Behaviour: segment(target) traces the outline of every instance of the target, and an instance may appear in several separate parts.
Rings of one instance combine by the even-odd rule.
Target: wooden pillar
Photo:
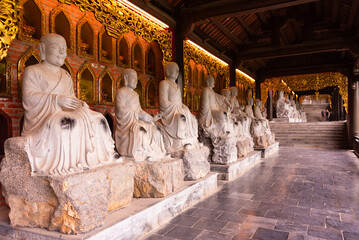
[[[339,97],[339,119],[337,120],[344,120],[344,116],[343,101],[342,97],[339,93],[338,99]]]
[[[353,150],[353,146],[354,138],[359,136],[359,88],[358,76],[355,76],[352,74],[349,75],[348,94],[348,132],[349,148]]]
[[[339,120],[339,89],[336,87],[335,87],[333,92],[332,101],[332,113],[331,120],[335,120],[333,121]]]
[[[229,68],[230,72],[230,87],[235,86],[236,86],[236,66],[235,61],[231,61],[233,62],[229,65],[230,69]]]
[[[267,107],[267,117],[270,121],[273,120],[273,90],[269,90],[268,92]]]
[[[255,98],[257,99],[261,99],[261,81],[263,79],[259,77],[255,82]]]

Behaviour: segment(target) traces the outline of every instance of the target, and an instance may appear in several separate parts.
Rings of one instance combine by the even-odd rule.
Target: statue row
[[[160,82],[159,93],[160,113],[153,117],[147,113],[141,108],[138,95],[134,90],[137,85],[137,72],[132,69],[124,69],[122,79],[124,86],[117,91],[115,111],[117,123],[114,142],[106,120],[101,114],[90,110],[87,104],[75,97],[71,77],[62,67],[66,57],[66,41],[61,36],[54,34],[49,34],[42,37],[39,45],[42,62],[25,69],[23,80],[23,104],[25,112],[23,135],[27,138],[28,146],[27,152],[33,173],[63,175],[85,170],[116,161],[121,162],[122,158],[115,151],[114,145],[121,156],[131,157],[138,161],[157,161],[184,149],[199,149],[204,145],[198,141],[198,129],[213,141],[217,138],[233,138],[236,142],[246,139],[251,149],[254,140],[255,145],[264,147],[274,142],[274,134],[271,133],[268,122],[260,113],[261,103],[258,99],[253,109],[253,99],[248,99],[248,105],[244,107],[238,104],[236,88],[231,88],[227,97],[218,94],[213,91],[214,79],[211,75],[206,78],[207,85],[202,91],[199,121],[193,116],[187,106],[182,103],[182,96],[180,88],[176,83],[179,72],[178,64],[171,62],[167,63],[164,68],[166,79]]]
[[[304,112],[301,104],[293,99],[293,96],[291,96],[289,102],[284,96],[284,95],[283,91],[280,91],[279,94],[276,106],[276,117],[279,118],[283,118],[290,119],[290,121],[297,122],[306,122],[306,113]]]

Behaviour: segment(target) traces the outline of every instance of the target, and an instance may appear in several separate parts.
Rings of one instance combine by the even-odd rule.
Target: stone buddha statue
[[[27,138],[28,146],[27,153],[31,164],[32,172],[43,174],[54,174],[63,175],[90,169],[103,164],[113,162],[116,158],[116,153],[114,150],[114,144],[108,123],[102,114],[90,110],[87,104],[83,101],[77,99],[74,93],[72,79],[68,72],[61,68],[67,55],[66,48],[66,41],[62,36],[55,34],[47,34],[42,37],[39,44],[42,63],[27,67],[24,72],[22,89],[23,95],[23,105],[25,112],[22,136]]]
[[[213,134],[215,136],[227,136],[231,131],[231,121],[230,117],[231,111],[231,106],[227,98],[221,95],[214,92],[213,89],[215,81],[213,76],[208,76],[204,79],[207,85],[203,90],[201,96],[201,100],[199,118],[199,122],[200,126],[203,130]]]
[[[274,133],[272,133],[270,129],[269,122],[263,115],[261,111],[262,107],[262,103],[261,100],[257,99],[256,98],[256,102],[254,108],[253,106],[253,111],[255,119],[254,120],[255,122],[253,126],[253,130],[251,130],[253,133],[253,137],[255,145],[259,147],[266,147],[270,145],[275,143],[275,137]]]
[[[277,118],[291,118],[293,110],[289,103],[287,103],[286,99],[285,99],[283,91],[279,91],[279,94],[276,106],[276,114]]]
[[[197,120],[194,115],[192,115],[188,107],[182,103],[182,97],[181,90],[176,81],[179,74],[179,66],[174,62],[168,62],[164,67],[165,80],[161,80],[159,87],[159,96],[160,112],[162,116],[159,126],[160,126],[163,133],[165,145],[168,153],[183,149],[183,147],[190,148],[195,147],[198,143],[198,125]]]
[[[116,94],[116,104],[115,108],[116,116],[116,126],[115,139],[117,151],[124,156],[135,158],[135,161],[140,161],[147,160],[152,161],[159,160],[167,155],[164,145],[162,134],[155,124],[154,122],[161,118],[160,113],[154,117],[144,111],[141,107],[138,94],[133,90],[136,88],[138,80],[136,71],[132,69],[125,69],[122,75],[123,87],[118,90]]]

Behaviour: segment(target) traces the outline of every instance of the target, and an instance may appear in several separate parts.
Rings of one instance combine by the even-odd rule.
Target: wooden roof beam
[[[268,47],[252,48],[248,48],[239,52],[238,58],[243,60],[266,59],[283,57],[301,55],[317,53],[323,52],[344,51],[350,51],[354,55],[359,55],[358,47],[354,43],[353,41],[342,39],[344,38],[338,38],[336,39],[322,40],[306,42],[298,44],[292,44],[283,46],[279,46],[275,45]]]
[[[339,9],[340,1],[338,0],[333,0],[332,16],[331,17],[332,22],[335,23],[337,22],[338,15],[339,13]]]
[[[190,14],[192,22],[196,22],[202,20],[206,18],[221,17],[221,18],[228,17],[234,17],[240,15],[262,12],[271,10],[276,9],[287,7],[319,1],[317,0],[267,0],[245,1],[222,0],[220,1],[216,1],[212,3],[204,4],[198,6],[187,10]]]
[[[347,30],[351,30],[353,27],[358,10],[359,6],[359,0],[353,0],[353,2],[348,20],[346,28]]]
[[[231,39],[231,41],[235,42],[237,45],[241,45],[244,43],[241,40],[234,36],[232,32],[222,24],[219,20],[213,19],[210,20],[224,33]]]

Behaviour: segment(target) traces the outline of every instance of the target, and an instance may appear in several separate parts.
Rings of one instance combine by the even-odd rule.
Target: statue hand
[[[155,122],[163,117],[162,116],[161,114],[156,114],[153,118],[154,123]]]
[[[60,107],[64,110],[74,110],[78,108],[80,104],[81,101],[75,98],[63,96],[60,96],[58,100],[58,103]]]

